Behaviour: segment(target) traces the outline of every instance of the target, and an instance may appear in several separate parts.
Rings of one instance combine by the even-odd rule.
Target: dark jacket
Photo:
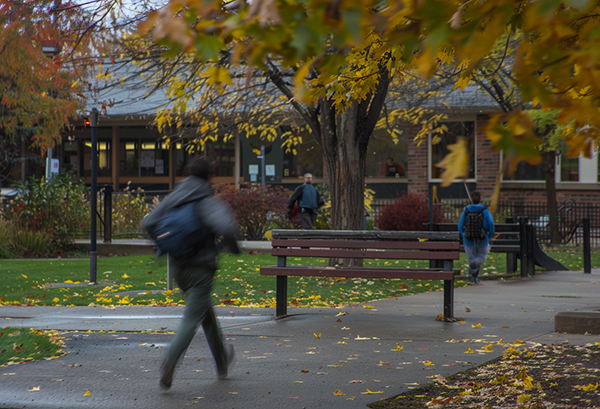
[[[288,204],[288,215],[293,211],[294,204],[298,202],[299,211],[302,211],[302,209],[308,210],[309,212],[316,213],[319,207],[323,206],[325,204],[324,200],[315,187],[311,184],[305,184],[298,186],[295,190]]]
[[[187,259],[173,259],[175,265],[198,265],[209,270],[216,270],[218,250],[215,239],[222,236],[230,251],[237,253],[239,250],[235,236],[237,229],[232,213],[227,205],[222,201],[214,197],[212,189],[205,180],[191,175],[178,183],[172,193],[167,196],[152,212],[143,219],[142,226],[145,230],[150,226],[156,223],[168,209],[193,201],[199,202],[197,207],[202,224],[210,231],[210,237],[206,245],[202,247],[194,257]],[[184,291],[186,290],[178,278],[178,282]]]

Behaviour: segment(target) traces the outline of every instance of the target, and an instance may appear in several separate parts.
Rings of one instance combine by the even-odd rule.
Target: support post
[[[528,219],[525,217],[519,217],[519,225],[520,251],[519,255],[520,259],[520,277],[527,277],[527,269],[528,263],[527,258],[528,254],[527,247],[527,223]]]
[[[583,247],[584,269],[584,273],[591,274],[592,270],[591,263],[591,238],[590,219],[585,217],[582,221],[583,225]]]
[[[276,276],[276,317],[281,318],[287,316],[287,276]],[[286,256],[278,256],[277,267],[286,267]]]
[[[454,285],[454,277],[450,280],[444,280],[444,320],[452,320],[454,317],[453,311],[454,299],[454,291],[453,293]],[[444,260],[444,271],[449,271],[453,269],[453,261],[449,260]]]
[[[113,185],[106,185],[104,189],[104,243],[111,243],[112,239],[112,199]]]
[[[97,149],[98,115],[99,114],[97,109],[94,107],[90,113],[90,122],[92,138],[91,161],[91,190],[90,194],[91,208],[91,221],[90,225],[91,229],[90,246],[90,284],[97,284],[97,198],[97,172],[98,160]]]
[[[167,289],[172,291],[173,289],[173,274],[171,268],[171,258],[170,254],[167,254]]]
[[[533,225],[529,224],[526,226],[527,230],[527,253],[528,253],[527,257],[528,263],[528,276],[535,276],[535,253],[534,255],[536,237],[535,233],[535,229]]]

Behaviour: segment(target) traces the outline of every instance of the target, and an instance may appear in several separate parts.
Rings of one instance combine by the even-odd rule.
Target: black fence
[[[583,241],[583,228],[582,219],[590,219],[590,236],[592,246],[600,247],[600,206],[585,204],[578,204],[570,199],[558,204],[557,220],[558,224],[558,233],[561,244],[581,245]],[[525,202],[513,201],[513,202],[500,202],[494,216],[496,222],[503,223],[511,219],[516,223],[520,217],[526,217],[535,228],[538,242],[546,244],[550,244],[550,217],[548,213],[546,202]],[[465,207],[470,202],[464,198],[459,200],[445,200],[440,203],[435,203],[434,206],[439,206],[446,223],[457,223]],[[372,217],[375,223],[385,206],[394,203],[394,199],[384,201],[378,201],[372,204],[373,213]]]

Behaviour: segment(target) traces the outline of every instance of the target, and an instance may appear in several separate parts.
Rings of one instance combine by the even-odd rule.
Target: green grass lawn
[[[105,306],[132,305],[172,305],[184,303],[180,292],[167,290],[166,257],[158,259],[146,255],[142,256],[108,257],[98,259],[97,278],[99,285],[89,285],[89,259],[17,260],[0,260],[0,305],[41,305],[74,306],[100,305]],[[288,287],[288,299],[299,306],[339,306],[347,304],[368,302],[373,300],[442,289],[444,284],[440,281],[417,280],[345,279],[305,277],[290,277]],[[222,254],[220,258],[220,267],[213,290],[213,304],[249,307],[275,307],[275,278],[259,276],[259,267],[276,264],[276,259],[269,255],[238,255]],[[564,249],[548,253],[570,269],[579,270],[583,268],[581,249]],[[490,253],[481,275],[501,277],[506,273],[506,255]],[[405,267],[427,267],[427,261],[395,261],[374,260],[365,262],[377,265]],[[288,258],[288,264],[327,264],[326,259]],[[592,266],[600,267],[600,251],[592,254]],[[461,260],[454,266],[466,266],[466,261],[463,254]],[[468,285],[466,280],[457,279],[456,286]]]
[[[62,348],[63,344],[60,337],[53,331],[39,331],[34,329],[5,327],[0,329],[0,366],[15,364],[30,361],[51,358],[62,354]]]

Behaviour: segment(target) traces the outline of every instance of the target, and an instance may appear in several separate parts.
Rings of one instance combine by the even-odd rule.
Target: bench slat
[[[459,251],[396,251],[354,250],[321,249],[285,248],[280,248],[274,247],[270,255],[277,256],[312,257],[335,258],[388,259],[423,260],[458,260],[460,257]]]
[[[351,267],[341,268],[317,266],[292,266],[282,267],[271,266],[260,268],[260,275],[272,275],[299,276],[344,277],[384,278],[391,279],[414,279],[437,280],[452,280],[455,276],[460,274],[460,270],[455,270],[445,271],[441,269],[414,269],[406,268],[402,269],[381,267],[377,268]]]
[[[404,249],[427,250],[458,250],[459,242],[448,242],[428,241],[418,242],[384,241],[352,241],[334,240],[312,239],[280,239],[272,239],[272,247],[316,247],[333,248],[374,249]]]
[[[375,240],[422,239],[444,241],[454,241],[458,240],[459,236],[457,231],[453,232],[423,231],[412,232],[408,231],[373,231],[351,230],[340,231],[332,230],[272,230],[272,239],[283,238],[298,238],[321,239],[344,239]]]

